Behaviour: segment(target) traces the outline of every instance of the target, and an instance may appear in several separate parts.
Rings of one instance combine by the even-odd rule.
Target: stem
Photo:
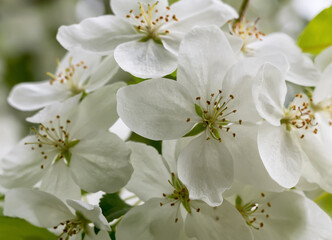
[[[240,22],[242,21],[245,15],[249,5],[250,1],[251,0],[243,0],[241,7],[239,11],[239,17],[235,22],[235,23]]]

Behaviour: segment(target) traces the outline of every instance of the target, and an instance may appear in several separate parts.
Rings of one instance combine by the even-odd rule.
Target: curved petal
[[[142,78],[156,78],[161,77],[174,72],[177,66],[177,59],[175,55],[164,48],[164,46],[150,39],[150,40],[144,42],[138,41],[133,41],[121,44],[115,50],[114,55],[115,59],[119,65],[123,70],[128,72],[135,76]]]
[[[1,164],[2,171],[0,177],[0,184],[6,188],[25,187],[33,187],[42,177],[45,173],[45,170],[41,169],[41,164],[45,165],[44,168],[46,168],[50,165],[50,161],[45,161],[40,151],[37,149],[32,150],[32,146],[24,144],[26,143],[37,142],[36,137],[32,136],[29,136],[22,139],[8,154],[3,157]],[[49,155],[49,159],[53,158]]]
[[[63,222],[67,220],[74,219],[75,217],[68,208],[61,200],[54,196],[48,193],[31,189],[15,189],[9,190],[6,194],[4,208],[4,215],[12,217],[17,217],[22,218],[37,226],[42,227],[48,228],[56,226]]]
[[[265,122],[259,127],[258,134],[258,149],[264,165],[271,177],[278,183],[282,186],[286,188],[290,188],[295,186],[299,180],[301,173],[302,164],[303,160],[303,154],[296,137],[292,132],[286,130],[284,126],[276,127],[269,124]]]
[[[223,199],[221,195],[226,189],[230,187],[233,181],[233,163],[232,158],[228,150],[223,143],[220,143],[215,139],[206,140],[206,136],[203,134],[193,140],[189,144],[182,152],[179,157],[178,164],[178,174],[180,179],[188,189],[191,199],[200,199],[212,206],[217,206],[221,204]]]
[[[179,63],[177,75],[178,82],[185,86],[192,94],[193,99],[199,96],[205,98],[209,97],[211,93],[214,93],[220,89],[221,89],[223,79],[229,69],[236,61],[235,55],[224,33],[217,26],[212,26],[208,27],[196,27],[189,33],[185,37],[180,46],[179,56],[178,61]]]
[[[186,134],[194,126],[195,122],[199,118],[195,111],[195,106],[187,90],[182,85],[175,81],[166,79],[153,79],[134,85],[125,87],[120,89],[117,94],[117,102],[118,100],[117,110],[119,115],[125,124],[133,131],[143,136],[154,140],[167,139],[174,139],[179,138]],[[189,123],[186,119],[190,119]]]
[[[288,81],[301,85],[306,86],[315,86],[316,82],[320,77],[320,75],[310,58],[302,53],[299,47],[295,43],[293,39],[284,33],[273,33],[275,34],[270,34],[263,38],[263,41],[256,41],[248,45],[249,48],[253,48],[255,51],[255,55],[258,56],[268,55],[276,53],[281,53],[285,55],[290,65],[290,69],[286,76]]]
[[[154,198],[144,203],[143,205],[132,208],[122,219],[117,228],[116,235],[116,239],[127,240],[135,239],[138,240],[170,240],[168,239],[176,240],[180,240],[180,237],[179,237],[183,227],[183,220],[180,211],[178,214],[178,208],[175,206],[171,207],[169,204],[160,206],[160,202],[164,199]],[[177,222],[175,222],[175,218],[179,218]]]
[[[33,111],[54,103],[60,102],[68,98],[72,95],[70,91],[66,91],[65,89],[60,86],[55,84],[51,85],[49,81],[42,81],[44,82],[32,83],[22,83],[15,86],[10,93],[8,99],[8,103],[15,108],[24,111]]]
[[[130,150],[121,139],[112,133],[106,132],[97,132],[81,140],[71,151],[72,155],[70,166],[72,176],[76,183],[83,189],[89,192],[95,192],[100,190],[111,193],[119,190],[128,182],[133,171],[133,169],[129,161],[130,154]]]
[[[86,91],[89,92],[93,91],[103,86],[110,81],[115,81],[114,76],[118,71],[119,67],[114,58],[113,54],[111,54],[101,61],[101,62],[94,70],[90,78],[86,84]]]
[[[323,73],[322,77],[319,82],[318,82],[313,94],[313,100],[315,104],[317,104],[322,101],[332,97],[332,64],[331,64],[327,67],[326,67]]]
[[[332,63],[332,46],[330,46],[322,51],[315,59],[315,66],[321,71],[319,72],[324,72],[325,68]]]
[[[189,237],[196,237],[197,240],[215,239],[216,240],[226,239],[237,240],[252,240],[253,238],[251,231],[236,208],[226,201],[224,201],[222,205],[218,207],[213,208],[203,203],[196,203],[200,210],[199,212],[193,212],[192,214],[188,214],[185,221],[185,228],[186,232]]]
[[[81,23],[68,26],[61,26],[59,29],[56,37],[58,41],[64,48],[68,50],[81,49],[92,52],[98,53],[104,55],[110,54],[119,44],[130,41],[134,40],[138,40],[140,37],[132,25],[126,21],[122,19],[115,16],[109,15],[105,15],[97,17],[85,19]]]
[[[253,124],[243,124],[241,125],[234,125],[231,127],[232,131],[236,133],[236,137],[230,140],[232,141],[226,143],[230,151],[234,161],[234,165],[235,179],[236,179],[244,183],[249,184],[266,191],[280,191],[285,190],[273,180],[267,171],[263,163],[259,154],[257,142],[257,138],[258,126]]]
[[[112,0],[110,2],[112,10],[117,17],[127,18],[126,17],[126,15],[130,14],[130,10],[133,10],[133,14],[135,15],[139,15],[140,11],[139,12],[139,7],[138,1],[126,0]],[[159,0],[157,5],[156,6],[156,10],[157,8],[160,12],[161,11],[166,8],[167,5],[168,7],[168,1],[166,0]],[[156,3],[156,0],[140,0],[139,3],[141,3],[143,7],[143,8],[147,10],[147,5],[150,4],[151,6]]]
[[[81,101],[78,107],[78,112],[75,114],[73,114],[77,119],[70,133],[77,139],[84,138],[88,134],[92,132],[102,130],[106,130],[110,128],[117,120],[118,116],[116,112],[116,94],[119,88],[125,86],[125,83],[121,82],[116,82],[116,83],[109,85],[103,87],[97,90],[90,94]]]
[[[142,201],[146,201],[152,198],[159,198],[163,196],[163,193],[170,193],[173,191],[173,187],[167,181],[171,179],[171,175],[165,166],[162,158],[156,150],[152,147],[141,143],[129,142],[127,145],[131,148],[132,152],[130,159],[134,169],[132,176],[126,187],[130,191],[136,194]]]
[[[217,0],[207,0],[203,1],[199,0],[181,0],[171,5],[171,9],[170,11],[171,15],[175,14],[179,21],[169,24],[171,33],[173,29],[180,30],[186,32],[190,30],[193,26],[203,26],[212,25],[223,26],[227,21],[232,19],[237,18],[238,14],[232,7]]]
[[[63,200],[70,199],[80,199],[81,195],[81,189],[72,179],[69,167],[62,161],[60,161],[55,163],[51,166],[46,169],[46,172],[41,181],[40,190],[51,193],[52,194]]]
[[[262,66],[257,75],[254,84],[252,91],[253,96],[256,107],[260,115],[270,123],[279,127],[281,118],[284,116],[283,109],[283,104],[285,100],[287,91],[287,87],[284,78],[283,74],[274,65],[267,63]]]
[[[96,225],[96,227],[102,230],[106,230],[109,231],[111,230],[109,226],[108,222],[102,213],[102,212],[99,206],[95,206],[78,200],[67,200],[67,204],[71,207],[76,211],[83,215],[87,220],[89,220]]]

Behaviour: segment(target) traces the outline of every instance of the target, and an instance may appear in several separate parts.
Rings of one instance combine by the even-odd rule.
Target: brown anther
[[[229,98],[234,99],[234,96],[232,95],[229,96],[231,97]]]
[[[212,97],[216,94],[212,93],[211,96]]]
[[[234,132],[233,135],[232,133],[233,137],[236,137],[236,134]]]
[[[190,118],[187,118],[186,122],[190,122]]]
[[[201,98],[200,97],[196,97],[196,100],[200,100]]]
[[[242,120],[239,120],[239,124],[241,125],[242,124]]]
[[[42,144],[39,144],[38,147],[41,148],[42,148]]]
[[[226,128],[226,132],[227,132],[231,129],[229,128],[230,127]]]
[[[61,117],[58,115],[55,117],[58,119]]]
[[[266,218],[269,218],[271,216],[268,214],[266,214]]]
[[[217,140],[220,142],[222,142],[222,139],[220,138]]]
[[[265,194],[263,193],[260,194],[262,195],[260,196],[265,197]]]
[[[35,150],[35,148],[33,147],[31,147],[31,150]]]
[[[206,101],[206,102],[209,106],[211,103],[210,101]]]
[[[303,133],[300,137],[302,140],[304,138],[304,134]]]
[[[83,69],[87,69],[89,67],[85,65],[84,64]]]
[[[220,218],[218,216],[215,218],[217,222],[218,221],[219,221]]]
[[[45,155],[44,158],[45,159],[49,158]]]
[[[174,203],[169,204],[172,206],[173,206],[176,204]]]
[[[168,6],[166,6],[166,10],[170,10],[170,7]]]
[[[210,140],[210,137],[207,137],[206,140]]]
[[[264,225],[264,223],[262,221],[260,224],[261,229]]]
[[[264,213],[266,211],[263,209],[262,208],[261,213]]]
[[[313,133],[316,134],[317,134],[318,130],[317,128],[315,129],[314,129]]]
[[[54,226],[53,229],[57,229],[57,226]]]
[[[200,208],[198,208],[197,207],[196,212],[200,212]]]
[[[236,113],[237,111],[238,110],[233,110],[233,113]]]
[[[41,165],[41,169],[44,169],[44,165]]]
[[[171,32],[169,30],[165,30],[165,33],[168,34]]]
[[[268,207],[271,207],[271,203],[269,201],[267,204]]]
[[[179,222],[178,221],[178,218],[175,218],[175,223]]]
[[[164,203],[160,202],[160,206],[163,206],[163,204]]]

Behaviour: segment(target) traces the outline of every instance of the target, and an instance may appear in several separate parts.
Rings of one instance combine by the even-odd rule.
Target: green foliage
[[[162,150],[161,151],[162,145],[161,141],[156,141],[145,138],[133,132],[130,138],[129,137],[129,141],[139,142],[144,143],[153,147],[161,154]]]
[[[170,5],[180,0],[169,0],[168,3],[169,1],[169,5]]]
[[[57,240],[57,237],[51,233],[47,230],[43,228],[36,227],[25,221],[26,220],[16,218],[12,218],[1,216],[0,219],[0,239],[9,240]]]
[[[319,54],[322,50],[332,45],[332,6],[319,13],[312,21],[310,21],[308,25],[301,34],[298,39],[298,44],[304,52],[315,54]]]
[[[195,125],[193,129],[192,127],[192,130],[185,135],[184,136],[184,137],[195,136],[204,131],[206,128],[203,123],[199,123]]]
[[[332,194],[325,192],[314,201],[329,215],[332,219]]]
[[[103,215],[104,215],[109,222],[110,222],[122,216],[132,208],[133,207],[127,204],[121,199],[117,193],[112,193],[114,194],[105,194],[101,199],[99,205],[102,210]]]

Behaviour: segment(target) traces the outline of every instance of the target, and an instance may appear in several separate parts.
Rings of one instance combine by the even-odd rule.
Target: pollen
[[[160,40],[160,35],[167,35],[171,33],[168,29],[164,29],[163,26],[167,23],[172,21],[176,22],[179,20],[175,14],[170,17],[170,7],[166,7],[166,9],[162,9],[158,8],[159,1],[157,1],[153,4],[147,4],[147,6],[140,2],[138,2],[139,6],[139,15],[134,15],[134,11],[132,9],[125,15],[128,20],[136,29],[138,33],[144,35],[143,40],[153,39],[154,40]]]

